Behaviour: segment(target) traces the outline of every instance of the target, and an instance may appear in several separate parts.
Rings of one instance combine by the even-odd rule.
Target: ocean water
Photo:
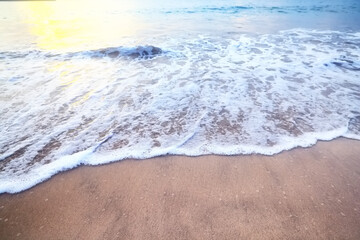
[[[360,140],[360,1],[356,0],[283,0],[273,1],[257,0],[237,1],[203,0],[171,1],[149,0],[118,1],[73,1],[59,0],[54,2],[0,2],[0,192],[14,193],[30,188],[57,173],[83,164],[96,165],[128,158],[142,159],[160,155],[175,154],[194,156],[208,154],[260,154],[271,155],[296,147],[308,147],[320,140],[331,140],[341,136]]]

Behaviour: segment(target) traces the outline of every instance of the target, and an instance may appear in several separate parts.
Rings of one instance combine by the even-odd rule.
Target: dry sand
[[[22,193],[13,195],[5,194],[0,195],[0,239],[191,239],[360,239],[360,141],[339,139],[329,142],[321,142],[312,148],[291,150],[274,156],[207,156],[197,157],[167,156],[145,160],[129,160],[96,167],[84,166],[55,176],[50,180]]]

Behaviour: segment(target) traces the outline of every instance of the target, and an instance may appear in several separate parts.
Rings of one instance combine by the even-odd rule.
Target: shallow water
[[[299,146],[310,146],[318,140],[329,140],[341,136],[360,139],[360,3],[356,1],[302,1],[301,5],[296,1],[240,1],[187,1],[175,4],[158,1],[143,0],[130,3],[107,1],[101,3],[76,1],[0,3],[0,33],[3,37],[0,46],[0,192],[17,192],[28,188],[50,177],[55,173],[83,164],[100,164],[127,158],[145,158],[167,154],[201,155],[206,154],[244,154],[257,153],[270,155]]]

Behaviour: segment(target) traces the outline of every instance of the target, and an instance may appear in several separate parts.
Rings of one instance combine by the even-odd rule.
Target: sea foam
[[[317,140],[329,140],[342,136],[360,140],[360,99],[359,70],[360,42],[359,33],[294,29],[272,34],[237,34],[220,37],[211,35],[160,37],[148,44],[137,46],[120,46],[92,50],[68,52],[55,52],[33,49],[0,53],[1,63],[0,99],[2,107],[0,113],[0,192],[19,192],[47,179],[58,172],[73,168],[82,164],[96,165],[128,158],[142,159],[168,154],[177,154],[193,156],[208,154],[250,154],[254,153],[270,155],[296,147],[307,147],[315,144]]]

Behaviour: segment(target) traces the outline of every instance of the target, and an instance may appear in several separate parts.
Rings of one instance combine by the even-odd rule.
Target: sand
[[[166,156],[145,160],[128,160],[101,166],[84,166],[57,175],[36,187],[16,195],[4,194],[0,195],[0,239],[191,239],[360,239],[360,141],[338,139],[330,142],[321,142],[310,148],[287,151],[274,156],[206,156],[198,157]]]

